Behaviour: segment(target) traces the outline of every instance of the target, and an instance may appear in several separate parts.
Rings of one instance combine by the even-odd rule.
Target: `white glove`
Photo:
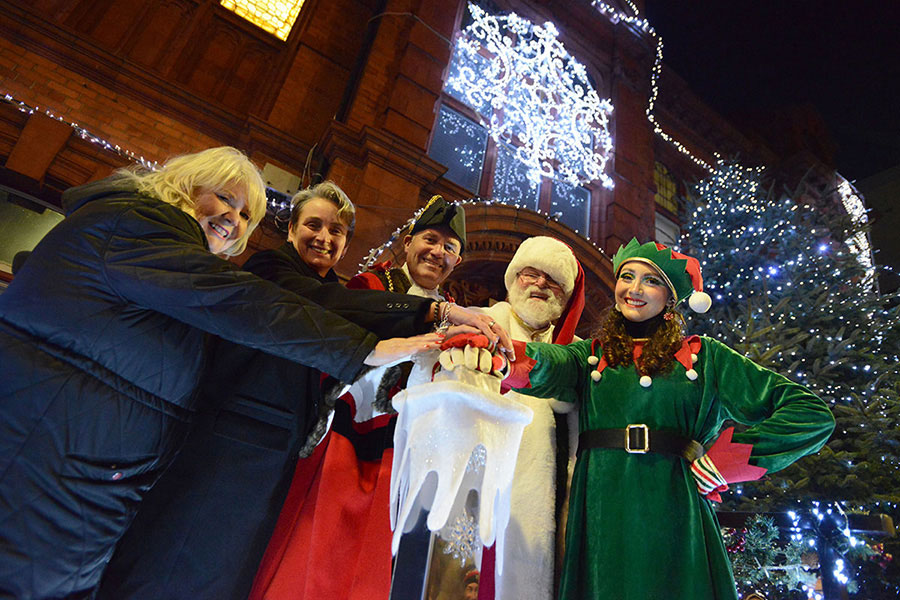
[[[439,359],[442,368],[446,370],[451,371],[461,366],[467,369],[488,373],[492,373],[492,354],[486,349],[466,345],[462,348],[450,348],[441,352]]]

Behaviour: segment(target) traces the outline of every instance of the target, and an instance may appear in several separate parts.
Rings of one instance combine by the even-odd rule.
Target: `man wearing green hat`
[[[423,356],[421,360],[368,371],[336,403],[330,429],[308,459],[301,460],[277,530],[258,573],[251,599],[262,598],[281,600],[295,597],[338,598],[389,598],[392,560],[389,496],[396,412],[391,408],[391,398],[410,383],[429,381],[436,355]],[[404,237],[405,263],[398,267],[383,262],[349,280],[349,288],[385,290],[444,301],[449,299],[439,289],[461,260],[466,241],[464,208],[433,196]],[[302,497],[296,491],[313,490]]]
[[[441,196],[434,196],[413,224],[403,241],[406,256],[404,265],[392,268],[390,262],[376,264],[370,270],[355,277],[348,283],[348,287],[356,289],[378,289],[410,294],[440,300],[445,299],[438,289],[462,259],[462,253],[466,244],[465,219],[464,209],[460,206],[447,203]]]

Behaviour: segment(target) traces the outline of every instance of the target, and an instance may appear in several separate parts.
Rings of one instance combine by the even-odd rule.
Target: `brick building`
[[[452,200],[485,199],[467,207],[469,236],[466,259],[454,273],[456,296],[471,303],[502,297],[502,270],[524,236],[552,234],[572,245],[585,267],[589,293],[587,322],[595,320],[613,285],[610,262],[603,256],[631,237],[664,239],[677,233],[677,199],[684,182],[702,178],[718,155],[734,155],[792,173],[814,166],[824,190],[836,176],[828,166],[827,143],[810,149],[807,141],[828,139],[819,132],[799,131],[776,148],[762,136],[747,136],[693,95],[686,83],[657,61],[658,37],[641,15],[643,0],[606,1],[491,0],[480,4],[489,14],[515,13],[537,26],[552,22],[567,53],[581,64],[598,95],[613,104],[607,127],[613,145],[603,169],[614,187],[605,187],[597,180],[572,186],[545,174],[531,189],[530,201],[497,197],[498,173],[513,146],[487,136],[485,113],[459,100],[446,85],[453,67],[455,43],[474,19],[464,0],[305,0],[292,27],[281,27],[281,38],[223,6],[234,2],[210,0],[8,0],[0,2],[0,101],[0,180],[7,204],[47,215],[35,232],[59,219],[53,212],[64,188],[100,178],[135,160],[161,161],[171,155],[224,144],[240,147],[263,167],[273,186],[288,195],[311,176],[332,179],[345,189],[358,207],[358,230],[338,273],[350,277],[369,250],[380,245],[435,193]],[[459,167],[457,140],[441,129],[442,118],[464,122],[478,140],[477,159]],[[281,236],[268,221],[252,240],[251,250],[278,244]],[[10,257],[0,255],[0,276],[9,281]]]

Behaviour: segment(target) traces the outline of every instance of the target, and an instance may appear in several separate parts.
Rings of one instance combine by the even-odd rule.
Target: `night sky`
[[[836,167],[847,179],[860,180],[900,164],[900,0],[715,0],[646,0],[646,17],[664,41],[664,65],[669,66],[690,84],[699,97],[728,118],[746,111],[777,111],[791,105],[812,103],[824,117],[833,141],[837,144]]]

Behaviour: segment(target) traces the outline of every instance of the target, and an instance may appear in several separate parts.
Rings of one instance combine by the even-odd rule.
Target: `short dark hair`
[[[338,208],[338,219],[348,226],[347,237],[348,242],[352,238],[355,228],[355,207],[347,195],[338,185],[331,181],[325,181],[295,193],[291,201],[291,214],[289,224],[291,228],[296,226],[302,207],[310,201],[316,198],[321,198],[331,202]]]

